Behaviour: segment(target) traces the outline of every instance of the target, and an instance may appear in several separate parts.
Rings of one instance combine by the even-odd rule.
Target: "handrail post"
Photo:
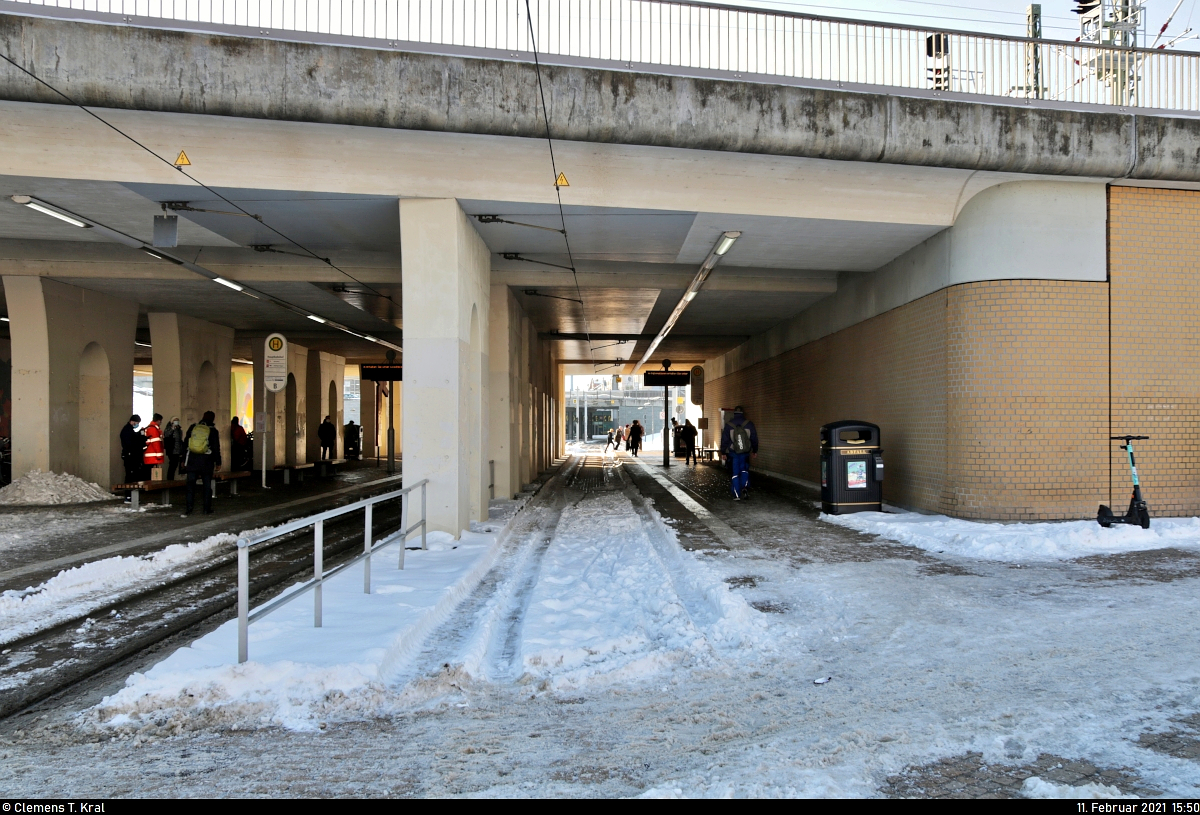
[[[422,521],[421,532],[422,550],[427,550],[427,545],[426,536],[427,528],[426,493],[427,482],[421,484],[421,507]]]
[[[314,528],[314,576],[317,581],[314,591],[314,627],[322,627],[323,554],[323,519],[315,521]]]
[[[249,571],[249,546],[247,540],[240,538],[237,542],[237,556],[238,584],[237,595],[238,617],[238,664],[245,663],[248,659]]]
[[[364,553],[368,555],[364,560],[364,593],[371,594],[371,558],[369,554],[372,548],[373,526],[373,504],[367,504],[364,509],[365,510],[364,525]]]
[[[401,523],[401,543],[398,562],[398,568],[402,570],[404,566],[405,553],[408,533],[409,503],[410,492],[405,492],[401,497],[402,508]]]

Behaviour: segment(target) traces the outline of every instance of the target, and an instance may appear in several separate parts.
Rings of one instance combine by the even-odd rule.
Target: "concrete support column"
[[[377,398],[378,384],[374,381],[360,379],[360,421],[362,426],[361,435],[362,454],[364,459],[374,457],[376,446],[376,437],[378,430],[378,403]]]
[[[521,318],[520,308],[507,285],[492,285],[490,295],[489,338],[489,448],[495,471],[494,491],[497,498],[512,498],[521,488],[518,456],[520,437],[518,383],[516,377],[518,362],[519,339],[516,334]]]
[[[337,431],[334,453],[335,458],[344,454],[344,434],[342,424],[345,358],[326,352],[310,351],[307,358],[306,383],[306,416],[307,434],[303,440],[308,461],[317,461],[320,457],[320,443],[316,432],[325,417],[329,415]]]
[[[10,321],[12,356],[12,475],[15,480],[33,469],[70,473],[106,487],[124,480],[118,435],[132,412],[133,353],[138,311],[137,304],[39,277],[5,275],[3,280]]]
[[[256,414],[255,469],[261,468],[263,460],[263,444],[266,444],[266,466],[267,470],[286,464],[306,463],[307,457],[306,438],[307,420],[307,380],[308,348],[288,342],[288,384],[285,389],[276,393],[267,392],[266,403],[259,409],[257,405],[263,396],[265,337],[251,339],[254,369]]]
[[[429,478],[428,499],[429,529],[449,532],[457,537],[472,519],[486,519],[486,503],[481,498],[487,482],[482,480],[488,440],[484,424],[485,375],[489,365],[485,347],[489,335],[490,252],[454,199],[403,199],[399,203],[402,253],[404,341],[404,413],[413,419],[403,424],[404,474],[406,484]]]
[[[164,423],[177,415],[184,429],[199,420],[205,411],[212,410],[216,415],[216,426],[227,438],[230,419],[230,372],[234,330],[181,314],[171,313],[149,313],[148,318],[151,335],[155,411],[164,415]]]

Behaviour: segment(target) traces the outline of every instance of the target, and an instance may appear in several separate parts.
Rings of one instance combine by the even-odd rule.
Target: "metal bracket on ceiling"
[[[573,267],[526,258],[519,253],[506,252],[501,254],[501,257],[507,260],[513,260],[540,265],[549,266],[574,272],[577,272]]]
[[[554,232],[565,235],[566,231],[562,229],[512,221],[497,215],[475,215],[474,217],[482,224],[489,224],[498,223],[521,226],[525,227]]]
[[[522,292],[527,296],[534,297],[540,297],[564,300],[570,302],[583,303],[582,299],[571,298],[548,294],[539,293],[536,289],[526,289]]]
[[[217,214],[241,217],[250,217],[262,223],[263,219],[260,215],[241,212],[234,212],[191,207],[190,202],[182,201],[161,202],[164,211],[168,210],[175,211],[198,212],[212,214]]]
[[[331,265],[331,259],[315,257],[313,255],[277,249],[273,245],[267,244],[258,244],[247,247],[259,252],[264,253],[284,254],[311,259],[317,259]]]

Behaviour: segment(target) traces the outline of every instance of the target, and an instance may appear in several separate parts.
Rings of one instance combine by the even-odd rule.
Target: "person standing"
[[[182,517],[189,515],[195,510],[194,493],[196,482],[200,480],[203,493],[203,510],[205,514],[212,514],[212,479],[214,471],[220,467],[222,460],[218,432],[214,425],[216,415],[211,411],[206,411],[199,422],[189,427],[185,437],[186,456],[185,465],[187,472],[186,509]]]
[[[360,458],[360,427],[351,419],[344,429],[345,447],[346,457],[356,459]]]
[[[625,448],[627,452],[631,450],[632,444],[632,434],[631,436],[632,429],[631,425],[624,425],[624,434]],[[634,424],[637,424],[637,420],[635,420]]]
[[[757,456],[759,444],[757,433],[754,423],[746,418],[743,407],[739,405],[735,408],[733,417],[726,424],[722,431],[720,450],[723,459],[727,457],[732,471],[732,492],[735,500],[743,500],[748,498],[749,466],[751,459]]]
[[[144,430],[146,442],[143,457],[144,470],[146,478],[152,478],[154,468],[161,468],[164,462],[163,432],[161,428],[162,414],[155,413],[150,424]],[[160,469],[160,478],[162,474]]]
[[[319,427],[317,432],[320,443],[321,451],[320,456],[322,460],[331,459],[335,456],[331,455],[336,442],[336,429],[331,421],[331,417],[327,415]]]
[[[174,480],[178,468],[184,453],[183,431],[178,417],[173,417],[168,423],[163,436],[164,451],[168,462],[168,468],[165,480]]]
[[[642,440],[644,433],[644,429],[638,420],[634,420],[630,429],[630,448],[633,456],[638,457],[638,452],[642,445]]]
[[[689,419],[685,419],[685,423],[682,427],[679,432],[681,443],[685,453],[685,464],[686,466],[689,462],[694,465],[698,463],[696,451],[696,443],[698,434],[698,430]]]
[[[231,470],[240,470],[247,467],[246,449],[248,442],[246,431],[240,424],[239,418],[235,416],[231,419],[230,437],[231,435],[230,448]]]
[[[133,414],[120,432],[121,455],[125,473],[125,483],[132,483],[140,480],[140,474],[143,467],[143,451],[145,439],[136,429],[142,420],[138,414]]]

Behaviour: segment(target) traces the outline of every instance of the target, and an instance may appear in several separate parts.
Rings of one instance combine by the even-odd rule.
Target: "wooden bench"
[[[165,506],[170,506],[169,490],[174,487],[186,487],[186,480],[169,480],[154,481],[148,480],[146,481],[135,482],[114,485],[111,491],[115,493],[129,492],[131,500],[131,509],[136,510],[140,507],[140,492],[147,492],[162,491],[161,504]]]
[[[320,460],[317,464],[319,468],[319,475],[323,477],[327,475],[331,475],[335,468],[338,466],[346,463],[346,459],[340,458],[341,459]]]
[[[291,484],[291,471],[296,471],[298,482],[303,483],[304,470],[314,468],[316,464],[310,463],[305,464],[285,465],[277,465],[272,469],[284,472],[283,473],[284,484]]]
[[[217,488],[218,482],[230,481],[230,496],[235,498],[238,494],[238,479],[250,477],[253,474],[249,471],[240,471],[236,472],[218,472],[214,473],[211,483],[212,496],[217,498]]]

